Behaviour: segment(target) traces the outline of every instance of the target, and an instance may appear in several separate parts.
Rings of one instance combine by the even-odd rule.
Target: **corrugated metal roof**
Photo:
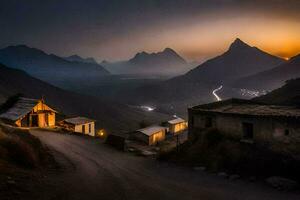
[[[153,135],[154,134],[163,130],[167,130],[165,129],[167,128],[160,126],[153,125],[155,126],[151,126],[141,129],[137,130],[137,131],[149,136]]]
[[[16,121],[24,116],[30,112],[31,112],[34,107],[38,104],[40,100],[27,98],[20,98],[14,105],[13,107],[9,109],[4,113],[0,115],[0,118]]]
[[[169,121],[167,122],[171,124],[176,124],[180,123],[185,122],[185,120],[181,118],[177,118]]]
[[[77,125],[84,124],[92,122],[95,122],[95,120],[84,117],[76,117],[72,118],[66,119],[64,121],[71,124]]]

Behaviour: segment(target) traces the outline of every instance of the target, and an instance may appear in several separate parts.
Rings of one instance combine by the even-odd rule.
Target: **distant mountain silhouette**
[[[24,45],[19,45],[17,46],[10,46],[6,48],[0,50],[0,62],[6,65],[14,68],[23,70],[27,72],[31,75],[35,77],[56,85],[70,81],[77,79],[83,80],[85,81],[91,78],[97,77],[109,74],[110,73],[99,64],[95,64],[79,62],[71,62],[64,59],[58,56],[51,54],[50,55],[38,49],[29,47]]]
[[[287,80],[295,78],[300,77],[300,55],[299,55],[292,58],[286,62],[274,68],[243,78],[235,82],[234,85],[236,87],[238,86],[246,88],[257,89],[271,90],[279,87],[283,85],[285,82]]]
[[[223,54],[212,59],[202,64],[196,68],[192,70],[182,77],[179,78],[184,79],[188,81],[197,81],[213,83],[222,84],[236,80],[236,79],[270,69],[284,62],[284,60],[269,54],[255,47],[252,47],[245,43],[240,39],[236,39],[230,46],[228,50]]]
[[[139,128],[139,123],[144,120],[150,123],[157,123],[161,120],[166,120],[165,115],[153,112],[144,112],[122,104],[111,101],[107,101],[102,98],[98,98],[74,93],[58,88],[47,83],[32,77],[23,71],[7,67],[1,64],[0,65],[0,105],[9,97],[18,93],[21,93],[27,97],[34,98],[40,98],[44,96],[47,103],[63,114],[71,116],[77,116],[79,115],[89,117],[96,120],[100,126],[102,128],[119,133],[133,130]]]
[[[273,91],[265,95],[254,99],[256,101],[270,104],[289,105],[296,106],[300,106],[300,78],[296,78],[298,79],[294,79],[287,81],[286,80],[286,84],[280,88],[276,89]]]
[[[94,64],[98,64],[94,58],[90,57],[86,58],[82,58],[81,56],[75,55],[71,55],[73,56],[65,57],[63,58],[66,59],[66,60],[74,62],[74,61],[77,62],[90,63]]]
[[[166,48],[161,52],[153,53],[149,53],[145,52],[137,53],[134,57],[129,60],[115,63],[107,63],[109,62],[102,63],[109,71],[115,74],[130,74],[163,75],[170,75],[181,74],[189,70],[192,66],[183,59],[180,55],[170,48]]]
[[[136,90],[131,96],[133,96],[135,101],[148,102],[159,105],[163,105],[169,107],[185,107],[179,109],[186,111],[187,106],[215,101],[212,91],[221,85],[226,85],[242,77],[270,69],[283,63],[284,60],[266,53],[255,47],[251,47],[239,39],[236,39],[230,46],[228,50],[223,54],[207,61],[185,74],[155,85],[143,87]]]

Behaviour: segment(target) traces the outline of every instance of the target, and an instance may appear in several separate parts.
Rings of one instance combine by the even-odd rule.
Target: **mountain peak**
[[[83,58],[78,55],[75,54],[68,57],[69,58],[81,59]]]
[[[172,49],[167,47],[168,48],[166,48],[162,51],[165,53],[177,53]]]
[[[246,47],[247,48],[251,47],[250,48],[252,47],[250,46],[241,40],[242,39],[236,38],[234,42],[231,44],[229,49],[231,50],[236,49],[241,49]]]
[[[16,45],[8,46],[3,49],[0,50],[10,52],[12,53],[13,51],[14,53],[19,52],[19,55],[21,51],[23,53],[21,54],[32,55],[46,55],[46,53],[45,52],[41,50],[36,48],[30,47],[24,44],[20,44],[22,45]]]
[[[84,58],[76,54],[70,56],[68,57],[63,58],[69,61],[72,61],[73,63],[73,61],[86,63],[97,64],[96,60],[93,58],[92,57]]]
[[[11,47],[22,48],[30,48],[30,47],[24,44],[22,44],[13,46]]]

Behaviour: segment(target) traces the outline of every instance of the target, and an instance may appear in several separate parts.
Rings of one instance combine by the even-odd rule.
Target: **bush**
[[[0,145],[2,149],[6,150],[6,154],[5,159],[23,167],[28,168],[33,168],[37,166],[38,160],[37,156],[34,151],[32,147],[28,144],[15,137],[7,137],[0,140]]]
[[[267,177],[275,175],[300,180],[300,160],[294,159],[291,155],[280,152],[275,152],[266,144],[249,144],[241,143],[240,141],[233,138],[227,137],[215,130],[210,130],[208,131],[203,131],[193,143],[188,142],[180,147],[180,152],[176,154],[176,150],[170,153],[162,153],[159,158],[166,160],[171,160],[194,166],[205,166],[212,171],[226,171],[233,174],[239,174],[247,176]]]
[[[9,127],[0,125],[0,159],[5,160],[11,163],[19,166],[25,168],[35,168],[40,166],[44,164],[50,156],[47,150],[43,146],[39,139],[29,134],[28,130],[23,130],[16,128]]]

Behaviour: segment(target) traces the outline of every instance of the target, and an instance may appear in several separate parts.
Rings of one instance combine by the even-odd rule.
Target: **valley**
[[[121,200],[300,200],[300,74],[300,2],[296,0],[285,1],[281,0],[240,1],[226,0],[146,0],[57,1],[46,0],[42,1],[0,1],[0,200],[80,200],[84,199]]]

